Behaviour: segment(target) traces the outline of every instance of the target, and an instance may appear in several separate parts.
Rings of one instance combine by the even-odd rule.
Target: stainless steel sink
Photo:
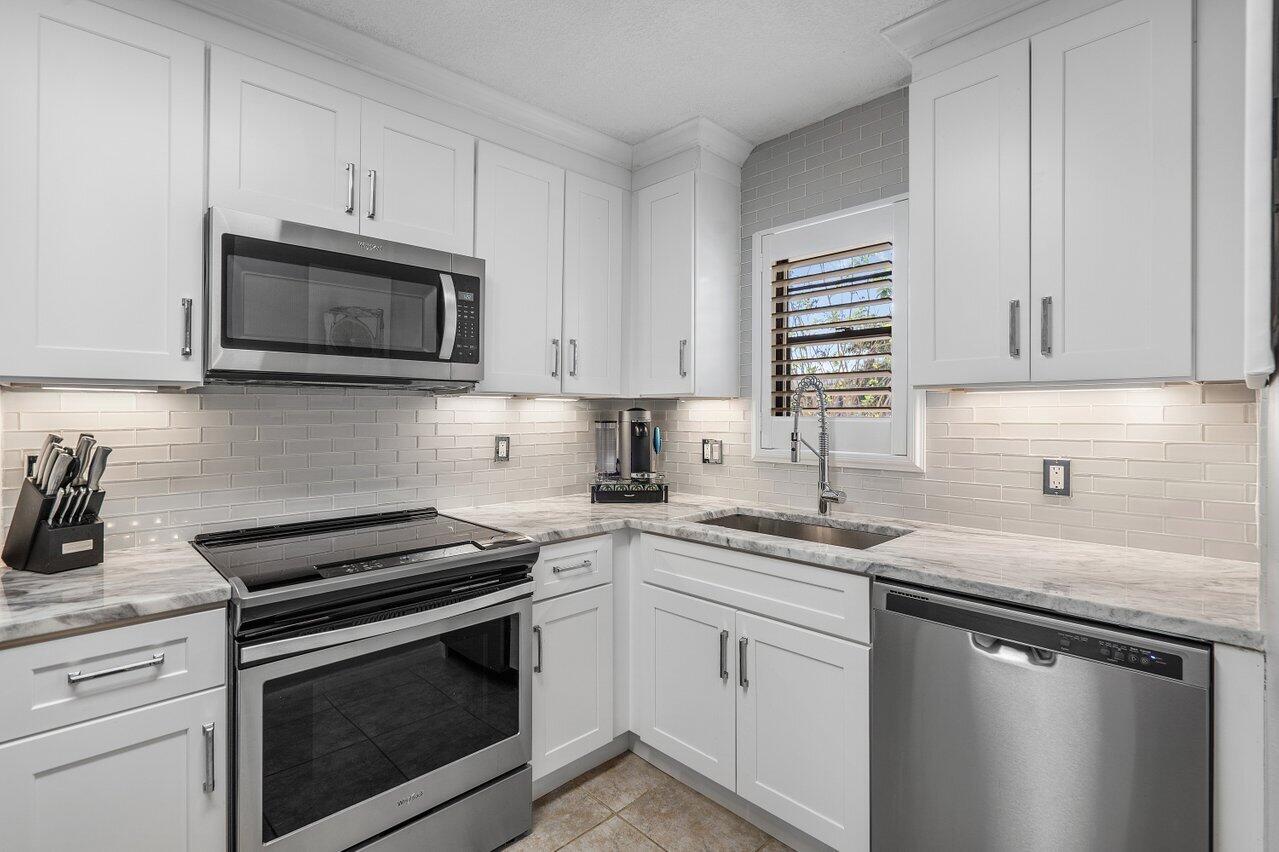
[[[886,534],[853,529],[742,514],[735,514],[697,522],[706,525],[711,525],[775,536],[857,549],[867,549],[894,539],[906,533]]]

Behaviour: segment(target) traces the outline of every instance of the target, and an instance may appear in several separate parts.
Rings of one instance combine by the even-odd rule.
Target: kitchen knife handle
[[[191,298],[182,298],[181,303],[184,315],[184,323],[183,344],[181,350],[181,356],[189,359],[192,355],[192,335],[193,301]]]
[[[349,214],[354,214],[355,208],[355,163],[350,162],[345,165],[347,177],[347,203],[345,209],[345,213]]]
[[[376,218],[376,196],[377,174],[375,169],[368,170],[369,188],[369,209],[366,216],[370,221]]]

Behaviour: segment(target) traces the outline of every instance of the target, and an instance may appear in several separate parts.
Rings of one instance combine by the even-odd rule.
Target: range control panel
[[[315,566],[317,571],[322,577],[329,578],[403,566],[415,563],[425,562],[450,556],[477,552],[480,548],[471,542],[449,546],[389,555],[368,559],[324,564]]]

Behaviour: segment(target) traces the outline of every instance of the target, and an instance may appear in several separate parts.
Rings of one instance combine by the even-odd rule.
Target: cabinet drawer
[[[0,719],[0,743],[221,685],[225,682],[226,656],[225,610],[219,609],[47,641],[0,651]]]
[[[605,535],[557,543],[542,548],[539,559],[534,568],[535,589],[534,599],[539,600],[611,582],[613,578],[613,547],[612,536]]]
[[[639,567],[642,581],[783,621],[870,644],[870,579],[864,576],[645,533],[640,539]]]

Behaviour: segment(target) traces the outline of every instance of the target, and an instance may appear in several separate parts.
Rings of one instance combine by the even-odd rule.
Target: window
[[[827,393],[832,460],[838,465],[899,469],[920,469],[920,433],[907,374],[907,200],[896,198],[762,231],[754,235],[755,315],[755,458],[788,462],[795,386],[806,376],[821,381]],[[809,443],[816,443],[818,396],[813,391],[800,394],[800,428]],[[811,453],[804,449],[800,461],[812,462]]]

